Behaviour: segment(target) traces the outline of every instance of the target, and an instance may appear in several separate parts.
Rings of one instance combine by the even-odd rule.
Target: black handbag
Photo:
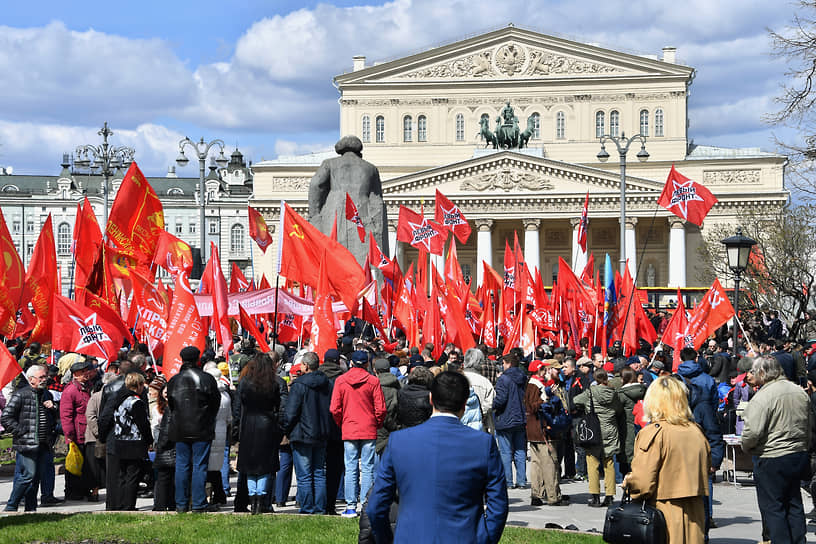
[[[612,544],[664,544],[667,540],[667,532],[665,519],[663,513],[653,506],[648,504],[644,501],[633,502],[628,491],[625,491],[622,500],[617,506],[613,505],[609,507],[606,513],[603,535],[603,541]]]
[[[589,391],[590,403],[590,411],[578,420],[576,427],[576,433],[577,443],[580,447],[587,448],[593,448],[603,445],[600,421],[594,408],[594,402],[590,387]]]

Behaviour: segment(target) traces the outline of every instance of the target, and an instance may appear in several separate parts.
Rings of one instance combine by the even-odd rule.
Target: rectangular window
[[[612,111],[610,114],[610,135],[615,137],[619,136],[619,123],[620,125],[619,112],[617,111]]]
[[[556,118],[556,139],[565,139],[565,114],[562,112],[558,112]]]
[[[457,114],[455,118],[455,135],[456,141],[465,141],[465,125],[464,118],[463,114]]]
[[[197,224],[195,223],[190,223],[189,226],[189,233],[192,234],[196,234],[197,230]]]
[[[175,234],[178,235],[182,235],[183,233],[183,225],[180,223],[179,223],[175,225]]]
[[[418,120],[417,137],[417,141],[422,142],[427,142],[427,120],[425,116],[419,116]]]
[[[375,135],[377,143],[384,143],[385,139],[384,134],[385,126],[384,117],[378,116],[375,121],[375,125],[376,135]]]
[[[18,219],[14,219],[12,223],[12,230],[13,234],[20,234],[21,232],[21,228],[22,222]]]
[[[209,234],[213,235],[218,234],[218,223],[214,220],[212,220],[209,224]]]
[[[370,117],[367,115],[362,117],[362,140],[365,144],[370,142],[370,133],[371,129],[370,124]]]
[[[405,116],[403,120],[403,138],[404,142],[412,142],[412,131],[413,133],[412,124],[412,116]]]
[[[664,115],[662,109],[657,109],[655,112],[655,137],[664,137]]]

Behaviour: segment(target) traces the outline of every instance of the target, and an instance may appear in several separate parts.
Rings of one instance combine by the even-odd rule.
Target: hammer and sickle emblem
[[[292,228],[292,231],[288,234],[302,240],[305,238],[305,234],[304,234],[300,225],[298,224],[294,224]]]
[[[712,292],[711,301],[711,306],[712,308],[716,308],[723,300],[723,298],[720,293],[716,292]]]

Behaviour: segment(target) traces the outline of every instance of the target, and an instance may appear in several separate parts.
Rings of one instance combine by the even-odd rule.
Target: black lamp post
[[[733,331],[733,354],[736,359],[737,354],[738,332],[738,325],[736,321],[738,319],[739,303],[739,286],[742,273],[746,270],[750,254],[752,249],[757,243],[756,241],[743,235],[741,227],[738,227],[735,236],[729,237],[720,242],[726,247],[729,268],[734,274],[734,298],[735,320]]]

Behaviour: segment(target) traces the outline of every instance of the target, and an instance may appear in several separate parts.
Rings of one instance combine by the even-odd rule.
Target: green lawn
[[[262,516],[206,514],[162,515],[138,514],[76,514],[72,515],[41,514],[0,517],[0,544],[17,544],[39,542],[52,542],[113,541],[124,544],[250,544],[255,543],[272,544],[357,542],[357,521],[333,517],[284,515]],[[602,539],[598,536],[592,536],[509,527],[505,530],[502,542],[511,544],[534,543],[598,544]]]

